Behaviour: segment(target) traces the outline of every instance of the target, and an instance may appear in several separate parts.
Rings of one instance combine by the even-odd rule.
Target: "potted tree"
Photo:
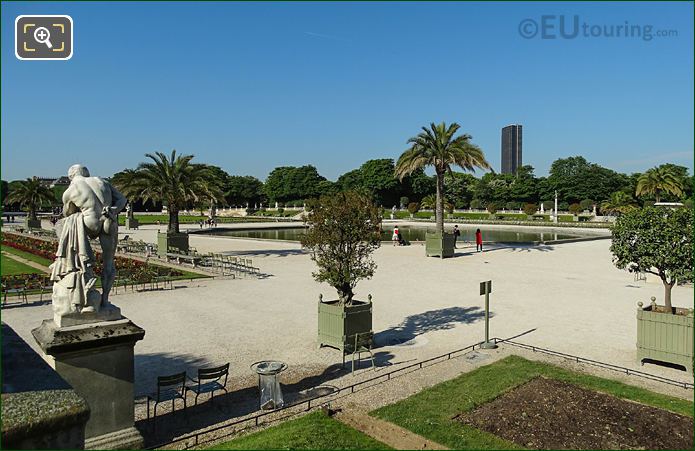
[[[344,350],[347,343],[354,342],[354,334],[372,331],[372,309],[371,296],[366,300],[354,300],[354,289],[359,280],[372,278],[377,266],[370,256],[380,245],[382,213],[380,209],[365,195],[349,191],[329,196],[325,196],[312,205],[304,219],[307,231],[301,240],[302,245],[311,252],[311,257],[319,269],[311,274],[316,281],[328,283],[337,290],[338,299],[325,301],[320,295],[318,306],[318,341],[320,346],[330,346]]]
[[[190,163],[194,155],[177,155],[174,149],[170,157],[160,152],[145,155],[152,162],[142,162],[135,170],[127,169],[114,175],[113,182],[122,193],[132,199],[138,198],[145,201],[161,202],[167,209],[169,216],[167,231],[163,233],[158,233],[158,255],[163,256],[173,248],[184,253],[189,250],[189,244],[188,235],[180,232],[178,213],[188,205],[198,203],[202,200],[223,202],[223,195],[217,173],[207,165]]]
[[[41,228],[41,222],[37,215],[37,210],[44,204],[50,204],[55,201],[54,192],[48,187],[42,184],[40,180],[36,177],[32,177],[22,181],[11,184],[11,191],[5,200],[5,204],[11,204],[18,203],[28,211],[25,225],[28,228]]]
[[[613,262],[618,268],[627,269],[631,272],[651,273],[659,277],[664,285],[664,305],[657,305],[654,298],[649,306],[643,308],[640,301],[637,313],[637,357],[639,362],[646,358],[682,365],[691,372],[693,367],[693,309],[672,307],[671,294],[673,286],[678,282],[693,280],[693,250],[692,241],[693,221],[692,212],[686,209],[666,209],[649,207],[642,209],[634,209],[627,211],[618,218],[612,229],[612,240],[611,251],[614,256]]]
[[[435,215],[437,230],[433,233],[428,233],[426,240],[426,256],[438,256],[442,258],[454,255],[454,238],[452,233],[444,233],[444,177],[447,172],[451,172],[451,165],[458,166],[465,170],[473,171],[477,168],[489,169],[490,165],[486,160],[481,149],[469,141],[473,138],[467,133],[454,137],[460,126],[454,122],[448,126],[444,123],[438,124],[431,123],[429,128],[422,126],[422,132],[407,141],[412,146],[400,156],[395,168],[395,174],[400,180],[416,171],[428,166],[433,166],[436,174],[436,202]]]
[[[410,215],[411,220],[414,216],[420,209],[420,204],[417,202],[412,202],[408,204],[407,209]]]

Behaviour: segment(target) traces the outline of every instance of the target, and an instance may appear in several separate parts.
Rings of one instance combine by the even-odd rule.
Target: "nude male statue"
[[[101,245],[103,262],[101,307],[108,306],[108,297],[116,276],[114,259],[118,241],[117,228],[118,230],[117,215],[123,210],[128,200],[108,182],[98,177],[91,177],[87,168],[79,164],[75,164],[68,169],[68,178],[72,181],[62,197],[63,203],[63,213],[66,218],[72,214],[81,212],[84,226],[88,236],[93,239],[98,238]],[[57,236],[61,236],[60,230]]]

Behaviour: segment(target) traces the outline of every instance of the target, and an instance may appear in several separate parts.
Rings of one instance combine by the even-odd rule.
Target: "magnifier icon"
[[[37,42],[46,44],[49,49],[53,47],[50,41],[50,33],[47,28],[43,27],[37,27],[34,32],[34,37]]]

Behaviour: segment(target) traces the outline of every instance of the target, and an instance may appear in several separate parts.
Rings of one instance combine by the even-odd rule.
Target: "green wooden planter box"
[[[655,304],[642,308],[640,302],[637,312],[637,361],[642,364],[643,359],[648,359],[676,364],[684,366],[689,373],[693,371],[693,309],[676,308],[676,314],[652,311]]]
[[[443,258],[454,256],[454,252],[455,238],[453,233],[446,233],[442,234],[438,232],[428,232],[426,235],[426,256],[437,256]]]
[[[353,301],[353,305],[349,306],[339,306],[337,301],[332,301],[324,302],[320,300],[318,306],[318,342],[320,347],[327,346],[333,347],[341,350],[345,349],[346,343],[354,342],[354,336],[358,333],[367,333],[372,331],[372,304],[370,295],[370,301]]]
[[[27,218],[25,221],[25,226],[30,229],[34,228],[39,229],[41,228],[41,221],[40,219],[32,220]]]
[[[179,233],[158,233],[158,255],[161,257],[165,257],[168,252],[178,253],[183,252],[188,252],[189,248],[189,238],[187,234]]]

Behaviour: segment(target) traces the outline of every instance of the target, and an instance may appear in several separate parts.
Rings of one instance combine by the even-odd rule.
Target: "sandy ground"
[[[425,258],[422,244],[405,247],[383,246],[373,254],[378,267],[375,277],[357,286],[357,299],[373,295],[377,366],[381,367],[402,364],[437,355],[483,340],[484,332],[484,297],[479,295],[479,281],[493,280],[491,300],[491,336],[503,338],[526,332],[518,341],[684,381],[692,381],[692,376],[677,369],[654,365],[639,366],[635,358],[637,300],[647,304],[651,295],[663,300],[663,286],[657,282],[635,282],[633,275],[615,268],[611,262],[610,239],[545,246],[489,246],[484,253],[476,253],[471,245],[463,246],[452,259]],[[135,391],[138,396],[154,391],[156,376],[186,369],[192,375],[196,366],[231,363],[231,379],[253,385],[255,378],[249,367],[258,360],[279,359],[290,365],[283,377],[287,380],[304,379],[342,361],[339,351],[316,346],[317,300],[320,292],[328,300],[335,294],[331,287],[314,282],[310,274],[316,267],[298,243],[250,240],[191,235],[191,244],[201,252],[214,251],[246,256],[269,277],[194,281],[172,290],[119,294],[112,299],[124,315],[146,330],[145,338],[135,346]],[[36,349],[31,330],[51,315],[51,305],[5,307],[1,318]],[[680,286],[673,289],[673,305],[693,307],[693,286]],[[156,240],[156,227],[145,227],[137,231],[120,230],[122,234],[152,242]],[[452,369],[431,380],[454,376],[461,369]],[[420,383],[400,389],[409,392]]]

